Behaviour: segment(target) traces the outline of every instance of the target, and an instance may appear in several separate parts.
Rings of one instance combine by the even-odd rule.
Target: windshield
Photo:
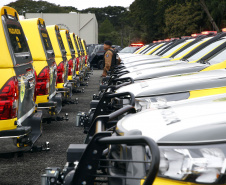
[[[224,42],[225,42],[225,40],[221,40],[223,39],[219,40],[215,42],[214,42],[202,49],[200,51],[193,55],[189,58],[188,59],[189,61],[193,61],[197,60],[209,52],[213,49],[218,46]]]
[[[57,37],[61,50],[65,50],[64,44],[63,43],[62,38],[60,34],[61,33],[57,33]]]
[[[218,53],[208,61],[211,65],[214,64],[216,64],[222,62],[226,60],[226,47],[224,50]]]
[[[186,49],[179,53],[175,56],[174,57],[174,58],[178,58],[181,57],[194,48],[203,42],[209,40],[211,37],[207,38],[201,40],[194,44],[190,46]]]
[[[42,29],[41,32],[41,36],[45,47],[46,51],[51,50],[53,50],[51,42],[49,36],[47,32],[47,30]]]
[[[154,55],[159,52],[166,48],[169,44],[170,44],[172,43],[167,43],[166,45],[165,43],[156,50],[152,53],[150,54],[153,55]],[[155,46],[158,47],[160,45]],[[154,48],[153,47],[153,49],[154,49]]]
[[[120,53],[131,53],[135,52],[138,48],[139,47],[126,47],[119,52]]]
[[[7,24],[8,32],[10,40],[14,53],[29,52],[29,50],[27,42],[25,37],[22,31],[21,25],[17,24],[9,23],[11,24]],[[11,20],[10,22],[12,22]]]
[[[73,36],[75,45],[77,52],[79,52],[79,50],[74,34]]]
[[[163,56],[166,56],[170,54],[178,49],[185,44],[191,40],[187,40],[183,42],[179,44],[178,44],[169,50],[165,53],[164,54]]]
[[[82,43],[81,45],[81,40],[82,39],[78,38],[78,42],[81,50],[84,51],[83,48]]]
[[[145,54],[152,49],[158,45],[152,45],[150,46],[149,46],[140,52],[138,53],[141,54]]]

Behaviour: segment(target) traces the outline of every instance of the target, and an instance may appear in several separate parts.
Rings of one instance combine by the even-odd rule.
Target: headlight
[[[139,111],[147,109],[165,108],[168,107],[167,104],[167,100],[163,97],[158,97],[154,98],[148,97],[144,97],[146,98],[136,98],[136,100],[135,107],[137,111]]]
[[[189,92],[183,92],[181,93],[175,93],[163,95],[157,96],[153,96],[140,98],[136,98],[136,102],[135,109],[139,111],[147,109],[153,109],[151,108],[158,109],[170,107],[167,104],[167,102],[179,101],[180,100],[188,99],[190,95]]]
[[[159,175],[157,176],[183,181],[197,183],[224,184],[226,181],[226,176],[225,172],[226,166],[226,144],[219,144],[217,145],[187,146],[183,147],[179,146],[171,147],[160,146],[161,162],[160,160]]]

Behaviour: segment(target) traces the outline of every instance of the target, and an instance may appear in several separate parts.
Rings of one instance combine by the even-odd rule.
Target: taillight
[[[49,71],[50,73],[49,68],[48,66],[44,68],[43,69],[37,77],[37,83],[36,88],[37,86],[36,91],[36,95],[48,95],[49,93],[49,84],[50,78]]]
[[[16,77],[11,77],[2,88],[0,91],[0,120],[12,119],[17,117],[18,102],[19,96],[18,85],[18,81]]]
[[[64,62],[61,62],[57,67],[57,83],[64,83],[64,69],[65,71],[64,66]]]
[[[34,102],[36,102],[37,92],[38,89],[37,84],[37,77],[38,79],[36,71],[34,71],[35,77],[35,86],[34,97],[33,98]]]
[[[77,63],[76,66],[76,71],[79,71],[79,65],[80,61],[79,58],[76,58]]]
[[[85,64],[87,64],[87,62],[88,56],[86,54],[85,59]]]
[[[73,74],[73,60],[71,58],[68,63],[69,64],[68,71],[68,76],[74,75]]]

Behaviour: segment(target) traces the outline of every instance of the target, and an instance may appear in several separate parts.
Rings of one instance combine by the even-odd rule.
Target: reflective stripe
[[[33,108],[24,115],[19,119],[17,120],[17,124],[18,126],[22,126],[21,123],[34,112],[35,108],[35,105]]]

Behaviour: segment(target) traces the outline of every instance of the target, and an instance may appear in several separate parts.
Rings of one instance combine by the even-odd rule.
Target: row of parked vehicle
[[[42,184],[50,184],[57,181],[61,184],[99,184],[104,183],[112,185],[125,185],[152,184],[156,185],[173,184],[177,185],[206,184],[226,184],[226,170],[226,121],[225,117],[226,95],[226,29],[222,29],[222,32],[208,31],[179,38],[175,38],[156,41],[140,48],[132,54],[119,54],[122,62],[111,71],[107,77],[102,79],[99,94],[93,96],[88,113],[79,114],[77,126],[84,126],[84,132],[87,136],[83,145],[70,145],[67,152],[67,163],[63,170],[56,168],[46,168],[46,174],[42,176]]]
[[[59,115],[64,105],[70,103],[77,103],[78,100],[72,98],[73,93],[78,92],[84,92],[84,88],[79,87],[88,84],[87,81],[91,73],[88,60],[85,41],[67,30],[60,30],[57,25],[46,26],[44,20],[40,18],[20,20],[17,11],[10,7],[0,7],[1,16],[0,27],[1,46],[0,53],[1,60],[0,65],[0,123],[0,144],[1,142],[0,154],[29,151],[38,148],[42,150],[49,149],[48,146],[41,147],[34,147],[35,143],[42,134],[42,123],[45,122],[49,123],[53,120],[68,120],[67,115],[61,118]]]

